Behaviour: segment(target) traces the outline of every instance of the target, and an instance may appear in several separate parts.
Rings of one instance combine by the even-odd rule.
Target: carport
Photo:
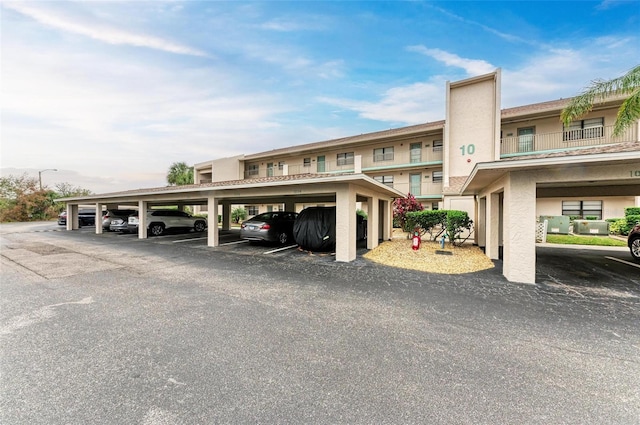
[[[501,247],[503,250],[503,274],[510,281],[535,284],[536,256],[536,199],[545,197],[608,196],[631,196],[640,197],[640,143],[630,142],[590,149],[534,155],[477,164],[461,189],[461,195],[474,195],[476,210],[476,242],[491,259],[499,259]]]
[[[219,226],[217,218],[218,206],[222,205],[222,230],[229,230],[231,226],[231,206],[257,203],[284,204],[286,210],[294,210],[297,203],[322,204],[336,203],[336,261],[346,262],[356,260],[356,202],[368,205],[367,249],[374,249],[381,240],[390,240],[392,229],[392,203],[394,198],[403,197],[402,193],[361,173],[340,174],[305,174],[207,183],[195,185],[162,187],[60,199],[67,203],[67,230],[78,229],[78,205],[94,204],[96,211],[96,233],[102,233],[100,222],[103,206],[109,208],[121,205],[137,206],[140,212],[154,206],[167,205],[206,205],[210,215],[207,239],[208,246],[219,246]],[[146,214],[139,214],[139,238],[147,238]]]

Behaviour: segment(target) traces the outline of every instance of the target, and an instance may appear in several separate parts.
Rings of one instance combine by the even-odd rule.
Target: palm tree
[[[595,102],[604,100],[608,97],[618,95],[627,97],[619,108],[614,126],[614,134],[616,137],[640,118],[640,65],[638,65],[624,75],[620,77],[609,80],[594,80],[589,87],[584,90],[582,94],[572,99],[568,105],[564,108],[561,114],[561,121],[567,126],[573,121],[585,115],[592,110]]]
[[[184,162],[174,162],[170,167],[167,176],[167,182],[171,185],[184,185],[193,184],[194,180],[194,175],[193,168],[189,166]]]

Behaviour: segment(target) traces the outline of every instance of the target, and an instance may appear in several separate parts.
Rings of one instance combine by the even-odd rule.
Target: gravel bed
[[[394,267],[423,271],[432,273],[451,274],[461,274],[494,268],[494,264],[484,253],[480,248],[471,244],[464,244],[460,246],[453,246],[447,242],[443,250],[439,242],[428,241],[422,240],[420,249],[415,252],[412,248],[412,241],[406,238],[406,233],[399,234],[395,232],[392,240],[383,242],[377,247],[367,253],[363,257],[374,262]]]

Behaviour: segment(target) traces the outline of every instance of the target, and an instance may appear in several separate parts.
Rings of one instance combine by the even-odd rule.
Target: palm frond
[[[623,76],[609,80],[595,80],[578,96],[572,99],[564,109],[561,114],[561,121],[567,126],[573,121],[585,115],[592,110],[595,102],[604,100],[613,95],[627,95],[632,96],[640,90],[640,65],[633,68]]]

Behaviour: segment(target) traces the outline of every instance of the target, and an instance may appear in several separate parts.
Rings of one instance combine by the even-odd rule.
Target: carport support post
[[[504,214],[503,218],[504,228],[504,251],[503,274],[509,281],[534,284],[536,267],[536,207],[536,183],[526,172],[512,172],[504,190]]]
[[[101,234],[103,233],[102,220],[102,210],[103,204],[99,203],[97,203],[95,207],[95,233],[97,234]]]
[[[232,222],[231,209],[231,203],[227,202],[222,204],[222,230],[230,230]],[[218,218],[218,212],[217,207],[215,213],[212,218],[210,215],[210,219],[217,222]]]
[[[336,261],[343,262],[349,262],[356,259],[356,193],[350,184],[339,185],[339,187],[336,192]]]
[[[138,230],[138,239],[147,239],[147,227],[148,225],[147,220],[147,216],[148,202],[142,200],[138,202],[139,213],[138,214],[139,219]]]
[[[486,202],[485,237],[486,246],[485,253],[490,259],[495,260],[499,259],[499,251],[500,219],[499,215],[500,213],[500,193],[491,193],[487,198]]]
[[[393,203],[389,200],[381,200],[382,208],[382,212],[381,210],[382,218],[382,240],[392,240],[393,224]]]
[[[207,245],[211,247],[215,247],[219,246],[219,238],[217,214],[218,212],[218,200],[213,195],[209,195],[208,198],[207,210],[209,211],[209,216],[213,211],[214,215],[213,219],[208,220],[208,224]],[[223,213],[223,224],[226,220]],[[230,220],[230,213],[228,215],[228,216]]]
[[[367,209],[368,213],[367,222],[367,249],[373,249],[378,246],[379,236],[379,199],[376,197],[371,197],[367,199]]]
[[[487,201],[486,197],[480,198],[476,196],[476,211],[477,223],[475,223],[475,242],[479,247],[486,248],[486,208]]]
[[[78,205],[67,204],[67,211],[66,230],[75,230],[79,228],[79,221],[78,214],[79,210]]]

